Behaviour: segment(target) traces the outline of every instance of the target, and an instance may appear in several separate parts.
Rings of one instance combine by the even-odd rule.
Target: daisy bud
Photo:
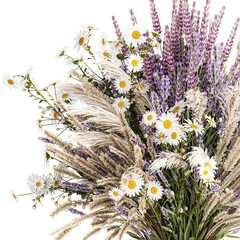
[[[32,208],[34,211],[36,209],[36,205],[33,205]]]
[[[185,208],[186,212],[188,209],[188,207],[186,205]]]

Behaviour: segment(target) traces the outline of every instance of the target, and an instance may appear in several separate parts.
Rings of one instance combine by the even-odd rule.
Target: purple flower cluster
[[[88,192],[90,191],[90,187],[84,184],[79,184],[72,182],[64,182],[61,186],[61,187],[66,189],[66,191],[84,192]]]

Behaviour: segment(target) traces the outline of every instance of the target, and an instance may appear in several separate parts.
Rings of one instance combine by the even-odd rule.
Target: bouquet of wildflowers
[[[86,240],[105,227],[108,233],[106,240],[121,239],[127,232],[133,239],[146,240],[217,240],[237,232],[240,227],[240,165],[239,161],[240,147],[239,105],[240,101],[239,77],[240,71],[240,44],[238,45],[237,58],[228,72],[226,66],[240,19],[235,22],[226,43],[217,44],[216,40],[224,13],[225,7],[210,21],[209,16],[210,0],[206,0],[203,15],[196,8],[196,1],[190,9],[188,0],[173,0],[171,24],[166,26],[163,34],[154,0],[149,0],[150,4],[153,29],[146,29],[138,24],[134,12],[130,10],[130,23],[125,32],[121,30],[115,18],[112,18],[117,38],[110,41],[104,33],[101,37],[98,53],[92,52],[91,37],[95,34],[94,27],[88,26],[81,30],[76,38],[76,48],[79,58],[72,58],[64,49],[58,56],[64,58],[73,66],[70,76],[71,80],[65,83],[54,83],[39,91],[29,75],[5,76],[4,80],[11,88],[20,85],[41,105],[42,115],[37,124],[43,131],[42,141],[46,143],[46,160],[59,162],[54,169],[54,174],[41,176],[36,174],[29,175],[28,181],[34,201],[34,208],[47,195],[51,194],[58,207],[51,213],[52,217],[66,210],[76,214],[76,219],[52,233],[59,240],[86,219],[92,219],[92,230],[82,239]],[[79,210],[80,206],[89,208],[88,214]],[[61,200],[61,196],[69,196],[67,201]],[[70,199],[75,195],[75,200]]]

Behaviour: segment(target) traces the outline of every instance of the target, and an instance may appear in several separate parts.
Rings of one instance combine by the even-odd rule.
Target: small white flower
[[[164,131],[159,131],[159,129],[156,133],[156,135],[153,139],[153,141],[157,143],[157,144],[161,144],[162,142],[162,144],[167,143],[168,138],[167,140],[166,132],[165,134]]]
[[[120,53],[121,49],[123,45],[123,44],[118,41],[114,41],[110,43],[108,44],[110,44],[110,48],[115,51],[115,52]]]
[[[147,126],[151,126],[154,122],[155,124],[157,120],[157,115],[155,111],[153,109],[152,111],[148,111],[143,115],[143,119],[142,119],[144,124]]]
[[[170,144],[175,146],[178,145],[178,144],[182,139],[183,141],[182,136],[183,134],[178,125],[176,125],[178,124],[174,125],[174,127],[169,130],[171,131],[168,131],[168,135],[167,142]]]
[[[113,104],[112,104],[114,109],[117,111],[123,111],[123,112],[127,111],[128,107],[129,109],[130,104],[129,100],[127,98],[123,97],[118,97],[120,98],[116,98]]]
[[[69,90],[64,90],[60,92],[57,94],[58,99],[60,99],[60,100],[65,102],[66,101],[74,100],[73,92]]]
[[[193,119],[193,121],[192,121],[189,119],[185,121],[187,122],[183,124],[184,130],[188,132],[190,132],[194,131],[196,134],[196,135],[204,133],[203,132],[203,126],[199,124],[196,120],[197,119]]]
[[[173,113],[169,112],[166,112],[168,113],[162,113],[162,114],[156,124],[156,128],[160,131],[164,130],[164,131],[168,133],[170,131],[174,128],[176,128],[177,125],[179,129],[179,126],[178,119]]]
[[[147,186],[148,190],[147,191],[147,196],[150,198],[148,199],[154,200],[158,200],[162,198],[163,193],[163,189],[161,185],[159,183],[151,181],[152,182],[149,182]]]
[[[198,166],[198,172],[199,170],[200,177],[204,182],[205,183],[211,182],[214,181],[214,177],[215,175],[212,169],[209,167],[200,166],[199,168]]]
[[[134,71],[132,72],[140,71],[143,65],[143,63],[142,59],[139,55],[133,54],[131,54],[127,60],[126,60],[129,71]]]
[[[181,207],[179,210],[180,213],[183,213],[183,209]]]
[[[55,173],[54,179],[53,182],[53,186],[57,187],[60,186],[63,180],[62,175]]]
[[[129,197],[133,197],[139,193],[141,189],[144,184],[144,181],[142,177],[137,174],[131,173],[127,174],[124,174],[121,181],[121,188],[123,189],[124,193],[126,193]]]
[[[20,87],[20,83],[15,77],[11,76],[8,74],[6,75],[4,75],[3,78],[3,83],[9,87],[11,89],[16,89]]]
[[[136,86],[136,88],[141,92],[139,93],[144,93],[148,92],[150,88],[150,84],[146,81],[145,80],[141,80]]]
[[[170,112],[179,116],[181,115],[182,111],[183,111],[185,106],[186,106],[186,103],[182,100],[180,101],[175,103],[175,105],[171,108],[169,109],[169,113]]]
[[[122,198],[123,194],[122,190],[118,188],[114,187],[116,188],[112,188],[109,192],[109,194],[110,198],[114,200],[114,201],[118,201]]]
[[[104,31],[102,34],[101,32],[100,40],[100,44],[101,46],[105,46],[107,42],[106,42],[108,37],[106,33]]]
[[[128,75],[121,75],[120,77],[116,79],[114,83],[115,87],[119,93],[127,93],[131,88],[131,83],[130,79]]]
[[[210,126],[215,128],[216,127],[216,123],[214,119],[209,116],[205,116],[205,117],[210,125]]]
[[[81,48],[86,49],[88,41],[89,35],[87,31],[85,30],[82,31],[81,30],[76,38],[75,37],[76,42],[75,47],[77,50],[78,52]]]
[[[48,175],[43,176],[45,175],[42,176],[44,187],[45,192],[47,192],[52,185],[53,187],[53,184],[54,182],[52,177]]]
[[[42,177],[38,175],[33,173],[33,174],[29,176],[28,180],[28,184],[32,193],[34,197],[37,197],[41,196],[44,192],[44,183]]]
[[[128,45],[132,44],[134,47],[137,47],[138,44],[141,44],[145,42],[146,41],[146,37],[142,35],[147,32],[145,30],[137,24],[133,25],[135,26],[129,26],[126,31],[124,35],[124,38]]]

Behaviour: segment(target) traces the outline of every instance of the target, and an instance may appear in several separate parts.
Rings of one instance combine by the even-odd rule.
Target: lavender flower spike
[[[137,23],[136,16],[135,18],[133,9],[131,9],[129,10],[131,17],[131,18],[133,25],[136,25]]]

